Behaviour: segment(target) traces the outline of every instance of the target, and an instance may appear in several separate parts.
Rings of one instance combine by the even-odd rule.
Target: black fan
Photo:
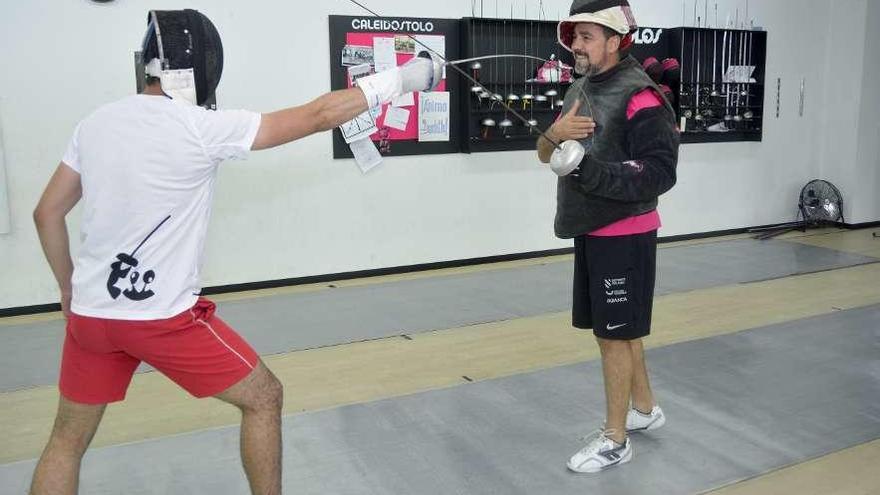
[[[843,212],[843,200],[840,191],[831,183],[825,180],[815,179],[807,183],[801,190],[798,203],[799,215],[803,219],[791,223],[775,226],[768,228],[754,229],[750,232],[762,232],[754,238],[763,240],[772,238],[789,231],[799,229],[805,231],[809,227],[814,227],[845,222]]]
[[[841,194],[837,188],[829,182],[817,179],[811,181],[805,185],[800,194],[799,209],[807,226],[813,226],[844,221],[843,212],[843,202]]]

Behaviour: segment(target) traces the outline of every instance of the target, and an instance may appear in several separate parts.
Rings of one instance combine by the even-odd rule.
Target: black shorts
[[[648,233],[613,237],[582,236],[575,238],[575,252],[572,321],[574,327],[582,329],[593,329],[596,337],[612,340],[634,340],[650,335],[656,265],[657,230]]]

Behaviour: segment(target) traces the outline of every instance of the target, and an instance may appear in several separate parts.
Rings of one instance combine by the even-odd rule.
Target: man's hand
[[[394,98],[411,92],[432,90],[440,84],[443,71],[442,61],[426,52],[421,52],[420,54],[401,66],[366,76],[358,79],[357,85],[363,92],[369,108],[373,108],[390,101]]]
[[[579,109],[582,101],[578,99],[570,110],[562,116],[545,132],[546,138],[539,138],[537,144],[538,158],[543,163],[550,163],[554,150],[556,150],[556,145],[561,145],[566,141],[577,141],[588,138],[594,133],[596,126],[594,120],[590,117],[585,117],[577,115]]]
[[[550,129],[553,137],[560,141],[585,139],[594,133],[596,125],[592,118],[577,115],[582,100],[578,99],[570,110],[552,125]]]
[[[430,91],[436,88],[440,83],[442,79],[443,67],[442,61],[429,53],[424,51],[400,67],[401,87],[401,94],[405,94],[416,91]]]
[[[68,319],[70,315],[70,307],[72,295],[70,291],[62,291],[61,296],[61,307],[64,318]]]

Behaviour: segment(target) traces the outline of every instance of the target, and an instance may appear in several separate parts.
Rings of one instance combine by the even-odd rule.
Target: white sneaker
[[[662,410],[659,406],[655,405],[649,414],[644,414],[633,408],[628,411],[626,419],[626,432],[645,431],[650,431],[659,428],[665,424],[666,420],[665,416]]]
[[[627,437],[622,445],[618,445],[612,440],[606,437],[604,431],[600,430],[589,438],[588,445],[573,455],[567,465],[569,470],[580,473],[595,473],[611,467],[629,462],[633,454],[630,439]]]

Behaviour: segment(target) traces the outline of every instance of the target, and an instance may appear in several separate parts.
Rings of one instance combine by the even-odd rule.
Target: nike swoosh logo
[[[614,325],[608,324],[606,327],[608,331],[614,330],[625,326],[629,323],[623,323],[625,324]]]

